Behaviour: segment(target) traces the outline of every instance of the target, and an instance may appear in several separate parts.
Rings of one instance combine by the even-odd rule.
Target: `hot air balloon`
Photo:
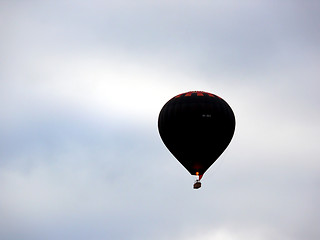
[[[211,93],[200,91],[192,91],[180,94],[174,97],[164,105],[160,112],[158,120],[158,129],[161,138],[168,149],[174,156],[187,170],[191,175],[195,175],[199,177],[194,184],[195,189],[200,188],[201,184],[200,180],[209,167],[215,162],[228,146],[234,134],[235,126],[235,117],[233,112],[229,105],[221,98]]]

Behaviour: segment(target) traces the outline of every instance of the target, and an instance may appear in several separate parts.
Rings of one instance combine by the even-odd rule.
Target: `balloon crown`
[[[202,91],[188,91],[190,92],[186,92],[178,95],[173,98],[185,97],[189,97],[193,95],[200,96],[206,96],[204,95],[211,97],[216,97],[221,98],[219,97],[218,96],[208,92]]]

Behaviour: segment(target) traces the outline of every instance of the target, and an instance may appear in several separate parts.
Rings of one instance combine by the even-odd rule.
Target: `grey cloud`
[[[2,165],[2,188],[6,193],[1,201],[9,218],[16,222],[12,227],[14,233],[7,232],[8,235],[21,233],[34,239],[46,237],[50,239],[65,238],[77,239],[89,235],[97,239],[105,237],[124,237],[128,239],[146,238],[156,236],[160,238],[173,239],[189,229],[201,226],[211,230],[225,228],[232,232],[236,232],[240,229],[250,232],[267,226],[275,233],[269,235],[275,237],[282,234],[289,239],[300,239],[299,235],[317,236],[317,230],[307,230],[300,220],[314,221],[318,218],[315,198],[319,195],[316,193],[318,172],[302,171],[299,165],[283,164],[274,151],[270,153],[255,151],[253,145],[245,147],[236,141],[231,144],[230,148],[218,163],[218,168],[210,168],[203,181],[203,192],[194,192],[191,188],[192,183],[187,173],[174,159],[162,144],[154,129],[133,128],[128,131],[112,127],[107,122],[98,124],[78,115],[66,117],[65,114],[30,127],[33,133],[40,132],[52,141],[43,149],[43,135],[34,136],[33,141],[23,141],[28,147],[22,150],[18,144],[15,149],[28,163],[23,164],[12,161]],[[294,159],[294,155],[287,153],[281,157]],[[41,149],[40,153],[34,154],[36,147]],[[15,196],[24,196],[24,199],[14,199]],[[23,189],[30,192],[25,197]],[[29,221],[28,230],[23,229]],[[28,171],[24,170],[23,166],[29,166]],[[26,136],[34,135],[27,132]]]
[[[299,2],[292,1],[284,3],[270,3],[236,5],[222,4],[205,4],[203,8],[188,3],[181,7],[175,4],[164,4],[163,6],[141,5],[126,7],[123,2],[118,8],[115,3],[102,4],[98,2],[76,6],[57,3],[49,7],[45,4],[26,4],[26,9],[20,9],[11,21],[23,20],[25,30],[17,28],[25,34],[18,36],[21,41],[26,38],[38,45],[68,51],[78,51],[77,49],[92,49],[97,47],[102,49],[106,46],[116,49],[121,49],[137,56],[157,56],[183,71],[187,71],[191,68],[210,77],[222,74],[231,78],[240,78],[244,81],[244,74],[249,79],[258,77],[262,72],[266,74],[273,72],[275,67],[281,69],[299,65],[303,61],[308,61],[304,53],[306,51],[310,52],[317,51],[317,43],[319,38],[316,24],[318,17],[314,10],[318,6],[308,2],[302,6]],[[292,62],[293,59],[301,59],[297,62]],[[188,68],[183,67],[188,63]]]
[[[61,2],[49,3],[28,1],[2,4],[1,25],[1,51],[6,60],[1,62],[0,145],[0,187],[3,193],[0,202],[0,238],[49,239],[174,239],[222,237],[233,239],[319,239],[319,207],[319,151],[317,147],[319,128],[318,64],[319,56],[318,3],[294,1],[279,2],[269,1],[234,3],[220,3],[185,1],[170,1],[155,5],[141,1],[135,4],[124,1],[120,3],[99,1]],[[157,133],[156,110],[134,117],[128,101],[126,110],[118,115],[111,100],[102,98],[113,86],[129,88],[140,96],[150,91],[150,85],[144,85],[158,71],[167,70],[166,66],[173,72],[166,73],[164,83],[157,79],[149,81],[166,96],[188,87],[206,88],[217,92],[230,103],[236,113],[237,125],[235,137],[229,148],[206,174],[200,191],[192,191],[192,178],[164,147]],[[130,63],[148,74],[131,79]],[[100,66],[80,71],[89,61]],[[120,68],[111,73],[97,70],[116,67]],[[163,66],[148,73],[148,67],[156,64]],[[167,77],[174,72],[182,72],[178,79]],[[97,52],[107,61],[97,61]],[[136,101],[137,95],[131,94],[132,102]],[[155,101],[155,108],[160,108],[159,101]],[[100,103],[109,100],[110,106]],[[91,101],[95,97],[102,100]],[[105,85],[97,83],[102,80]]]

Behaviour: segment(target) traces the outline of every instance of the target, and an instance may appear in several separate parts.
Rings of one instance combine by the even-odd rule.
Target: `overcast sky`
[[[320,150],[319,145],[320,123],[320,46],[320,2],[292,0],[226,1],[193,0],[133,1],[83,0],[27,1],[0,1],[0,239],[7,240],[88,240],[124,239],[185,240],[197,239],[236,240],[282,240],[320,240]],[[202,189],[192,190],[194,179],[170,153],[165,147],[158,134],[157,119],[162,106],[173,96],[191,90],[201,90],[214,93],[227,101],[235,113],[237,125],[233,140],[223,155],[204,175]]]

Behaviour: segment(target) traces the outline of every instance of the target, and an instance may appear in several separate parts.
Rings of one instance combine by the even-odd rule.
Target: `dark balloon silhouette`
[[[233,136],[235,128],[235,117],[233,112],[229,105],[222,98],[210,93],[199,91],[191,91],[186,93],[180,94],[174,97],[164,105],[160,112],[158,120],[158,127],[160,135],[164,143],[169,150],[182,165],[193,175],[199,176],[199,180],[195,183],[194,188],[201,187],[200,179],[207,170],[218,158],[223,152],[229,144]]]

